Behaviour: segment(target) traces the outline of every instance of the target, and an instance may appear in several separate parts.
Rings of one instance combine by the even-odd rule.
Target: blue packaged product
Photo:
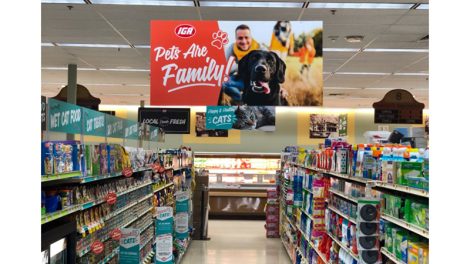
[[[108,164],[108,157],[107,144],[102,144],[98,145],[100,146],[100,175],[106,175],[109,173]]]
[[[54,165],[53,150],[53,143],[51,142],[42,142],[41,147],[41,161],[42,159],[41,168],[41,175],[50,175],[54,173],[53,168],[54,168],[53,163]]]
[[[80,167],[78,153],[78,149],[79,141],[53,141],[53,155],[54,169],[53,173],[56,174],[66,173],[74,171],[80,171]]]

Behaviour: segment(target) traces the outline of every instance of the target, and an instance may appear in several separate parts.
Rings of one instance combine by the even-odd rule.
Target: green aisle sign
[[[76,105],[67,103],[57,100],[53,99],[49,99],[48,108],[48,130],[55,132],[61,132],[73,134],[80,134],[82,129],[82,111],[81,107]]]
[[[114,116],[108,115],[106,115],[106,137],[122,138],[124,135],[124,123],[126,120]]]
[[[128,139],[133,139],[138,140],[139,138],[139,123],[129,120],[125,120],[125,126],[124,133],[124,137]]]
[[[105,118],[105,114],[100,112],[96,111],[86,108],[82,108],[83,114],[84,123],[84,127],[83,134],[103,137],[106,136]]]
[[[236,107],[228,106],[208,106],[206,113],[206,129],[232,129],[233,123],[235,123],[236,119],[235,113]]]

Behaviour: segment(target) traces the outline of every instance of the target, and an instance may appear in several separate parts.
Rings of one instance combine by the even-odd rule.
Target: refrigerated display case
[[[263,219],[265,216],[264,209],[266,202],[266,189],[275,187],[275,176],[280,164],[280,154],[276,153],[239,153],[217,152],[195,152],[195,168],[207,170],[209,175],[209,201],[210,207],[209,218],[245,218]]]

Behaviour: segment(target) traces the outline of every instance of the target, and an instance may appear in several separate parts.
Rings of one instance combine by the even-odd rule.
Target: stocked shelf
[[[85,210],[97,205],[101,204],[105,202],[106,202],[106,198],[103,198],[97,201],[93,201],[84,203],[81,205],[81,210]],[[116,197],[118,197],[134,191],[138,189],[142,188],[148,185],[152,184],[152,182],[150,181],[143,184],[129,189],[125,191],[120,192],[116,194]]]
[[[171,186],[175,184],[172,182],[170,183],[169,183],[163,186],[158,187],[158,188],[153,191],[155,193]]]
[[[119,247],[117,247],[117,248],[113,250],[110,254],[105,257],[102,261],[98,262],[98,264],[105,264],[109,262],[112,258],[118,254],[119,254]]]
[[[330,205],[328,205],[328,209],[329,209],[334,212],[351,222],[351,223],[356,224],[356,219],[354,219],[351,217],[341,212],[341,211],[334,207]]]
[[[116,211],[109,214],[105,217],[105,221],[106,221],[117,215],[130,208],[147,199],[153,196],[153,194],[150,194],[145,196],[139,200],[135,202],[131,203],[128,205]]]
[[[91,176],[83,177],[81,181],[81,183],[86,183],[103,180],[119,177],[123,176],[123,174],[119,172],[114,174],[97,176]],[[152,168],[146,167],[142,168],[140,168],[132,172],[135,173],[149,170]]]
[[[300,210],[308,217],[313,221],[314,221],[313,217],[309,214],[302,208]]]
[[[291,261],[292,264],[294,262],[294,258],[293,258],[289,249],[287,245],[287,243],[281,236],[281,241],[283,245],[286,250],[287,254],[289,257]]]
[[[154,237],[152,236],[148,239],[147,238],[147,242],[146,240],[142,245],[141,243],[139,250],[142,250],[148,243],[152,241]]]
[[[140,230],[140,233],[144,232],[146,230],[153,225],[153,221],[152,220],[149,224]]]
[[[324,263],[329,263],[326,259],[325,255],[321,253],[319,249],[316,247],[315,246],[307,235],[301,230],[299,226],[297,226],[297,228],[308,242],[309,244],[316,252],[320,257]]]
[[[399,226],[415,233],[419,235],[429,239],[429,231],[423,228],[409,223],[403,220],[390,216],[386,214],[381,213],[381,218],[388,221],[393,223]]]
[[[176,262],[176,264],[177,264],[181,263],[182,259],[184,256],[186,252],[189,247],[191,240],[190,236],[188,239],[188,243],[181,255],[179,256]]]
[[[303,188],[303,190],[308,192],[312,194],[313,196],[313,191],[309,189],[305,188]]]
[[[339,191],[333,189],[329,189],[329,193],[330,192],[336,195],[344,198],[355,203],[358,203],[358,199],[347,195]]]
[[[397,258],[394,254],[390,253],[389,251],[382,247],[381,249],[381,253],[387,257],[388,259],[397,264],[406,264],[406,263]]]
[[[141,264],[149,264],[155,254],[155,253],[153,250],[149,252],[144,258],[141,262]]]
[[[354,177],[346,174],[342,174],[318,168],[305,166],[300,164],[294,163],[289,163],[292,165],[306,169],[312,170],[330,175],[335,177],[344,179],[360,183],[361,184],[365,184],[371,180],[367,179],[358,177]]]
[[[414,195],[422,197],[429,198],[429,192],[425,190],[418,189],[406,186],[389,183],[377,181],[374,181],[373,186],[374,184],[373,188],[380,188],[392,190],[400,192]]]
[[[138,215],[132,220],[125,224],[124,227],[127,227],[128,226],[140,218],[153,209],[153,207],[150,207],[143,212]]]
[[[46,223],[60,218],[81,210],[81,205],[73,205],[62,210],[51,213],[46,214],[41,217],[41,224],[45,224]]]
[[[77,178],[82,176],[80,171],[76,171],[72,172],[60,174],[50,175],[42,175],[41,178],[41,182],[45,182],[52,181],[68,179],[73,178]]]
[[[355,260],[359,261],[359,259],[358,255],[355,254],[347,247],[338,239],[332,234],[329,232],[327,232],[327,233],[333,241],[334,241],[342,248],[352,256]]]

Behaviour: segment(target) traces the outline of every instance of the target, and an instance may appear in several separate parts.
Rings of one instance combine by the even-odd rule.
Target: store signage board
[[[168,234],[172,234],[173,232],[173,208],[171,207],[157,207],[156,224],[155,223],[156,229],[156,236]]]
[[[45,131],[47,127],[46,117],[47,115],[46,110],[47,104],[47,100],[45,96],[41,96],[41,131]]]
[[[139,140],[139,123],[129,120],[125,120],[124,138],[129,139]]]
[[[167,264],[174,263],[173,258],[173,236],[170,234],[164,234],[166,235],[161,235],[156,237],[156,252],[155,259],[157,264]]]
[[[176,238],[179,239],[184,239],[188,237],[189,231],[188,226],[189,220],[188,222],[189,217],[188,212],[183,212],[179,213],[176,213],[175,218],[175,228]]]
[[[150,104],[161,106],[169,105],[178,106],[184,105],[200,106],[231,105],[242,100],[243,104],[257,106],[275,106],[279,105],[302,106],[321,106],[323,102],[323,82],[322,71],[323,67],[321,37],[323,26],[322,21],[213,21],[153,20],[150,24],[150,53],[151,71]],[[268,59],[269,74],[253,77],[250,73],[255,61],[262,57]],[[251,38],[250,44],[245,47],[236,44],[237,33]],[[280,85],[289,96],[280,101]],[[246,25],[250,28],[235,30],[241,25]],[[242,97],[241,90],[246,91]]]
[[[140,264],[140,230],[135,228],[121,228],[121,237],[119,241],[120,242],[119,255],[119,264]]]
[[[236,107],[226,106],[208,106],[206,112],[206,129],[232,129],[233,123],[236,121],[235,112]]]
[[[415,100],[412,94],[406,90],[400,89],[395,89],[387,93],[382,100],[373,104],[374,110],[374,123],[391,124],[423,124],[423,110],[425,105]]]
[[[76,105],[53,99],[49,99],[48,104],[48,111],[47,109],[48,117],[48,130],[55,132],[61,132],[73,134],[80,134],[82,130],[82,108]]]
[[[106,115],[106,136],[109,137],[118,138],[122,138],[124,135],[124,127],[126,120],[114,116],[108,115]]]
[[[140,107],[138,111],[138,121],[144,123],[161,128],[166,134],[190,134],[190,108],[144,108]]]
[[[86,108],[82,108],[83,112],[84,124],[83,134],[95,136],[99,136],[103,137],[106,136],[105,115],[106,114]]]
[[[185,212],[189,212],[189,193],[186,191],[180,191],[175,194],[176,206],[176,213]]]

